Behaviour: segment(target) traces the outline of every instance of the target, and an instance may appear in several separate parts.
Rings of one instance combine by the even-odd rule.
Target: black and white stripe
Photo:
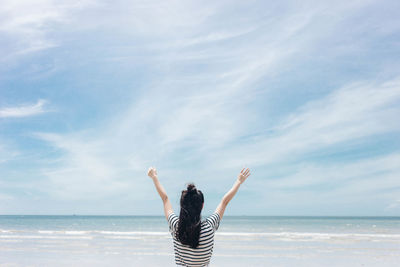
[[[173,238],[174,247],[175,255],[175,263],[180,266],[207,266],[209,263],[212,255],[214,242],[214,235],[219,226],[220,220],[219,214],[215,212],[211,215],[204,221],[201,224],[201,228],[199,242],[199,246],[194,249],[186,245],[181,244],[179,240],[178,241],[176,237],[176,233],[178,225],[179,217],[174,213],[172,213],[168,216],[169,230]]]

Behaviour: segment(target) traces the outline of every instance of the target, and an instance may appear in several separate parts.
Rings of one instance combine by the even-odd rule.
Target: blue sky
[[[204,214],[212,212],[244,166],[251,168],[252,173],[227,210],[228,215],[400,215],[400,20],[397,12],[400,7],[399,1],[337,1],[333,4],[321,1],[148,1],[17,1],[5,0],[0,10],[0,214],[105,214],[162,215],[161,203],[146,172],[149,166],[155,166],[176,210],[181,191],[187,182],[194,182],[205,194]]]

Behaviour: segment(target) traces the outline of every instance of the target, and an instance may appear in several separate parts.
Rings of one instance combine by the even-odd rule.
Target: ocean
[[[209,266],[400,266],[400,217],[332,217],[224,216],[215,237],[214,252]],[[172,240],[165,217],[155,216],[72,216],[1,215],[0,220],[0,266],[174,266],[174,258]]]

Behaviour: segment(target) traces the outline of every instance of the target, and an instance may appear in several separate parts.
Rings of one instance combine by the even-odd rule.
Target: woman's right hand
[[[151,166],[148,170],[148,176],[153,179],[156,179],[157,177],[157,172],[156,168],[152,167]]]
[[[244,167],[241,172],[240,172],[238,176],[238,180],[240,183],[241,185],[250,175],[250,169],[248,168],[247,167],[246,171]]]

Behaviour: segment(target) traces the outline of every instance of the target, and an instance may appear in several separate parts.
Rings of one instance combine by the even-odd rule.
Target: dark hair
[[[178,228],[176,235],[177,239],[183,244],[188,245],[192,248],[196,248],[199,244],[199,240],[201,227],[201,212],[204,201],[203,195],[201,191],[196,189],[195,185],[191,183],[187,185],[187,190],[183,190],[181,195],[180,204],[181,208],[179,217]]]

